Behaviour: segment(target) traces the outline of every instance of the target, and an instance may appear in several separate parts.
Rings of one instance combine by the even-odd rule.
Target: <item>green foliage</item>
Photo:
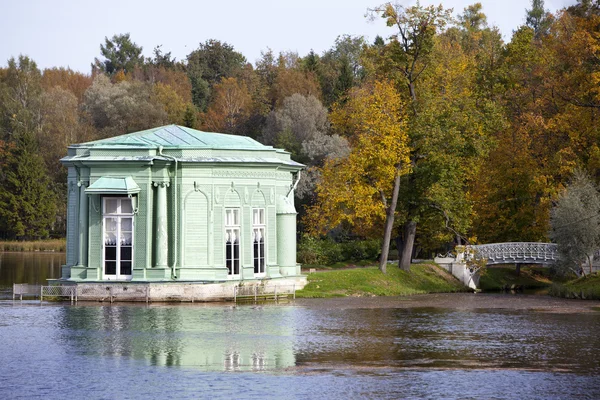
[[[578,274],[583,264],[588,264],[591,272],[593,255],[600,247],[600,192],[595,184],[586,173],[577,170],[571,183],[561,195],[551,213],[551,237],[558,245],[559,261],[556,266],[558,269],[570,270]]]
[[[325,266],[348,261],[375,260],[378,256],[381,249],[381,240],[373,239],[348,241],[339,243],[329,238],[321,239],[305,235],[299,245],[298,250],[298,261],[303,264]]]
[[[597,273],[573,280],[565,283],[554,283],[551,287],[549,293],[551,296],[575,299],[600,300],[600,275]]]
[[[211,89],[212,85],[219,83],[222,78],[234,77],[241,72],[246,62],[245,57],[240,53],[234,50],[233,46],[228,44],[214,39],[210,39],[205,42],[200,44],[198,49],[191,52],[187,57],[187,72],[192,85],[192,102],[202,111],[206,111],[211,94]]]
[[[543,267],[521,267],[519,275],[515,266],[507,267],[494,266],[486,268],[486,273],[480,278],[479,287],[484,291],[499,291],[514,287],[518,287],[526,289],[549,287],[552,283],[554,277],[550,275],[551,271],[547,268]]]
[[[106,59],[102,60],[96,58],[92,67],[109,75],[113,75],[119,71],[129,73],[133,71],[135,67],[143,65],[144,61],[142,54],[143,48],[135,44],[131,39],[129,33],[114,35],[110,40],[105,36],[105,44],[100,45],[101,54]]]
[[[401,296],[417,294],[453,292],[458,292],[467,290],[461,283],[448,273],[433,265],[425,264],[414,264],[410,273],[397,269],[391,269],[384,275],[375,267],[348,269],[313,273],[308,275],[308,283],[303,290],[297,292],[296,296],[300,298],[310,298],[356,296]]]
[[[550,26],[552,22],[552,18],[549,12],[544,9],[544,0],[531,0],[531,9],[526,10],[526,25],[530,27],[534,30],[535,36],[539,38],[540,36],[548,33]]]
[[[35,137],[32,132],[23,132],[18,135],[15,146],[9,153],[5,164],[6,170],[0,189],[0,231],[4,232],[6,237],[12,239],[36,239],[48,237],[51,227],[55,220],[56,210],[54,194],[50,188],[50,183],[43,160],[39,153]]]

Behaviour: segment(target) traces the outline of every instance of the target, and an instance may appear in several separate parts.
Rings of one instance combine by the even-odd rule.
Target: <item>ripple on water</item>
[[[154,398],[165,393],[177,398],[227,397],[260,398],[524,398],[600,398],[596,377],[600,372],[599,314],[569,302],[509,300],[516,308],[499,307],[500,297],[477,296],[478,307],[470,296],[451,296],[416,296],[410,299],[306,301],[283,305],[268,304],[262,307],[218,305],[75,305],[0,302],[0,398],[64,398],[66,389],[73,397],[104,398]],[[455,299],[461,307],[449,307],[449,299]],[[556,306],[571,312],[551,312]]]

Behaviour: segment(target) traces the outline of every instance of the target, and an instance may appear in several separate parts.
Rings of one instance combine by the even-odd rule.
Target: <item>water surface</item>
[[[600,398],[600,385],[596,384],[600,373],[600,312],[596,311],[597,302],[555,299],[546,296],[462,293],[386,298],[352,298],[301,300],[289,303],[253,305],[211,304],[168,304],[40,303],[36,301],[0,301],[0,399],[54,399],[75,398],[98,399],[200,398],[347,399],[359,398],[538,399]],[[7,295],[13,282],[42,284],[59,276],[65,254],[33,253],[0,253],[0,287]]]
[[[63,398],[69,392],[73,397],[102,398],[154,398],[167,395],[176,398],[405,398],[595,398],[600,396],[597,377],[600,372],[600,314],[588,306],[598,303],[566,301],[529,296],[453,294],[398,298],[303,300],[285,304],[248,305],[233,307],[229,304],[143,305],[89,303],[40,305],[36,302],[0,301],[0,398]],[[502,301],[513,304],[512,308],[502,307]]]

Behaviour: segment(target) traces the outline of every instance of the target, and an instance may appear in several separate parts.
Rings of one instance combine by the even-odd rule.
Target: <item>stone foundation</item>
[[[53,286],[67,287],[73,289],[75,301],[128,302],[197,302],[230,301],[243,298],[271,298],[287,296],[292,297],[296,290],[301,290],[307,283],[307,276],[288,276],[284,278],[255,280],[214,282],[207,283],[201,282],[117,282],[113,281],[109,282],[75,282],[61,279],[57,280],[51,280],[49,284]]]

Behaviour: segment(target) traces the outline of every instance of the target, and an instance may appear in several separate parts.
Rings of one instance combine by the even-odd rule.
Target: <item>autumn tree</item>
[[[383,228],[383,241],[380,262],[380,270],[385,273],[392,230],[394,222],[400,177],[410,170],[408,139],[404,102],[391,83],[386,81],[378,81],[353,91],[345,104],[336,106],[331,117],[338,129],[345,131],[351,144],[350,154],[346,157],[326,160],[322,171],[322,178],[317,184],[317,204],[310,209],[307,218],[311,231],[323,233],[341,224],[348,226],[355,233],[363,235],[371,235]]]
[[[168,116],[162,105],[155,102],[151,86],[146,83],[135,81],[126,81],[113,84],[105,75],[98,75],[90,88],[86,91],[82,108],[86,116],[95,128],[99,130],[101,137],[108,137],[146,129],[166,124],[168,120]]]
[[[409,270],[417,226],[423,207],[427,203],[424,197],[419,195],[425,192],[424,184],[427,184],[427,168],[419,168],[418,164],[426,159],[425,150],[434,155],[433,149],[426,145],[429,127],[418,119],[424,106],[418,102],[417,83],[430,64],[434,47],[434,40],[437,33],[444,28],[451,19],[451,10],[445,10],[441,7],[423,7],[418,5],[406,8],[398,4],[386,3],[370,11],[371,18],[382,17],[388,26],[394,28],[396,32],[390,37],[390,41],[384,50],[384,56],[380,62],[378,75],[386,75],[394,79],[408,90],[408,99],[412,112],[409,123],[412,173],[407,175],[404,183],[406,196],[401,203],[405,206],[403,212],[404,225],[400,239],[401,255],[398,266],[405,270]],[[399,191],[400,183],[400,174],[397,175],[395,186]],[[430,122],[436,119],[427,118]]]
[[[174,124],[183,124],[186,111],[193,104],[189,103],[186,103],[182,97],[170,86],[162,83],[157,83],[152,86],[151,102],[161,106],[166,113],[168,122]]]
[[[235,133],[239,133],[243,123],[249,116],[251,104],[251,98],[247,88],[244,82],[239,82],[237,78],[222,78],[221,82],[213,86],[213,97],[205,117],[205,129],[214,132]]]
[[[192,87],[192,99],[194,104],[202,111],[206,111],[212,92],[212,86],[220,82],[222,78],[235,77],[242,69],[246,63],[245,57],[240,53],[234,50],[233,46],[213,39],[209,39],[204,43],[200,43],[199,48],[191,52],[187,57],[187,71]]]
[[[43,90],[48,91],[57,87],[70,91],[76,98],[78,102],[82,102],[84,93],[91,85],[93,80],[90,76],[74,71],[69,68],[54,68],[45,69],[42,74],[41,83]]]
[[[124,73],[132,72],[135,67],[144,64],[144,59],[142,52],[143,48],[131,40],[129,32],[124,34],[116,34],[111,39],[105,38],[105,43],[100,45],[100,49],[101,55],[105,58],[102,60],[96,58],[92,66],[92,71],[98,71],[109,75],[113,75],[120,71]]]
[[[503,61],[505,88],[501,97],[511,126],[505,131],[500,131],[496,137],[497,148],[490,153],[490,159],[484,164],[479,183],[483,186],[473,191],[478,198],[476,232],[482,240],[506,241],[511,240],[547,240],[551,204],[576,168],[583,168],[595,177],[600,177],[600,152],[596,139],[600,133],[598,126],[598,92],[595,78],[599,73],[597,59],[598,47],[594,38],[598,31],[598,17],[592,13],[585,17],[579,17],[567,12],[561,12],[550,26],[548,34],[537,38],[533,29],[527,26],[520,27],[507,45]]]

